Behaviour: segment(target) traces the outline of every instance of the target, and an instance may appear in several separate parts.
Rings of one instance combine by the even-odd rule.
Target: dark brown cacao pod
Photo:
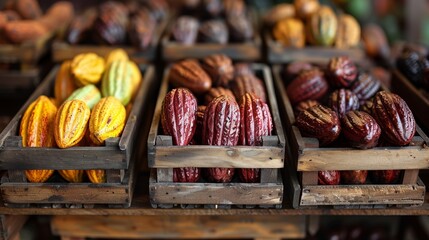
[[[221,183],[226,183],[231,182],[235,172],[235,169],[233,168],[206,168],[208,169],[204,169],[205,174],[205,178],[210,182]]]
[[[327,92],[329,88],[328,84],[324,77],[323,73],[317,69],[311,69],[313,70],[304,71],[299,74],[286,88],[287,94],[292,105],[294,105],[302,101],[309,100],[317,100],[324,96]]]
[[[376,94],[374,98],[373,104],[373,116],[382,129],[384,136],[388,142],[394,145],[401,146],[409,144],[414,136],[415,132],[416,124],[414,117],[411,111],[406,103],[402,98],[395,94],[384,91],[381,91]]]
[[[340,122],[338,116],[335,111],[322,105],[317,105],[306,110],[300,113],[296,119],[295,125],[298,127],[304,137],[313,137],[319,139],[320,146],[325,146],[337,139],[340,134],[341,129]]]
[[[201,105],[197,107],[196,118],[196,128],[194,136],[194,141],[195,139],[196,144],[202,144],[202,134],[203,128],[204,116],[206,108],[206,106],[202,105]]]
[[[192,139],[195,132],[196,124],[196,119],[197,103],[196,99],[192,93],[188,90],[183,88],[177,88],[179,89],[174,89],[167,93],[165,97],[162,105],[161,114],[161,122],[164,134],[172,136],[174,145],[183,146],[188,145]]]
[[[348,57],[344,56],[340,57],[333,58],[329,61],[327,69],[330,81],[333,86],[346,88],[349,87],[356,78],[358,73],[358,70],[356,66],[352,60]]]
[[[250,65],[251,64],[245,63],[236,63],[234,66],[234,77],[236,77],[242,75],[248,75],[246,74],[254,75],[253,71]]]
[[[223,1],[221,0],[202,0],[201,3],[203,10],[205,16],[215,17],[220,15],[222,12],[224,7],[223,5]]]
[[[227,27],[225,23],[223,21],[219,20],[210,20],[201,24],[199,30],[199,41],[203,42],[204,43],[209,43],[226,44],[228,41],[229,36]]]
[[[183,168],[174,168],[173,171],[173,182],[198,182],[200,178],[201,174],[201,170],[200,168],[192,167],[187,167]]]
[[[85,11],[81,14],[75,17],[69,27],[68,32],[66,38],[68,42],[72,44],[76,44],[81,42],[87,38],[90,30],[97,17],[97,12],[96,8],[89,8],[89,9]]]
[[[317,101],[313,100],[307,100],[305,101],[299,102],[295,107],[295,115],[297,116],[300,112],[304,111],[309,108],[321,104]]]
[[[304,71],[310,70],[315,66],[307,62],[297,61],[289,64],[284,68],[282,72],[283,80],[285,80],[287,84],[288,83],[292,80],[296,78],[300,73]]]
[[[142,1],[143,6],[149,9],[149,11],[156,21],[160,21],[167,16],[168,8],[169,7],[168,2],[164,0],[145,0],[147,1]]]
[[[140,11],[140,12],[132,17],[129,25],[129,29],[128,33],[130,41],[134,46],[140,49],[145,49],[151,44],[156,24],[155,20],[153,20],[149,13],[144,11]]]
[[[191,45],[195,43],[197,38],[198,33],[199,23],[197,19],[193,17],[189,16],[180,16],[175,22],[172,28],[172,36],[174,41],[187,45]]]
[[[244,42],[248,41],[252,39],[254,33],[252,24],[250,20],[245,16],[244,15],[242,16],[231,16],[227,18],[227,24],[229,29],[229,33],[230,37],[233,42]]]
[[[356,80],[351,84],[350,89],[359,99],[360,103],[364,103],[364,102],[372,97],[373,97],[380,87],[380,82],[371,75],[367,73],[363,72],[360,72]]]
[[[358,111],[349,111],[342,119],[342,132],[345,138],[350,142],[351,146],[362,149],[366,149],[371,148],[377,146],[379,137],[381,133],[381,129],[374,118],[370,115],[364,112]]]
[[[353,110],[357,110],[359,107],[359,100],[357,96],[352,92],[350,90],[342,89],[338,89],[330,94],[328,106],[336,112],[340,118],[340,119],[348,112]]]
[[[370,99],[364,102],[364,103],[360,105],[359,110],[367,113],[371,115],[372,116],[373,100],[374,99]]]
[[[128,10],[123,3],[119,2],[108,1],[101,5],[98,12],[99,14],[97,18],[94,23],[95,39],[100,42],[111,45],[116,45],[123,44],[126,38],[126,32],[128,21]]]
[[[341,182],[344,184],[365,184],[367,178],[368,172],[367,170],[354,170],[350,171],[341,171]]]
[[[184,87],[190,89],[194,93],[199,94],[203,93],[207,91],[211,88],[212,82],[210,78],[200,65],[197,60],[193,59],[188,59],[176,63],[172,65],[170,71],[169,75],[169,79],[170,83],[176,87]]]
[[[401,170],[378,170],[374,171],[369,171],[370,178],[373,183],[380,184],[393,184],[398,183],[399,179],[401,175]]]
[[[212,80],[214,86],[227,87],[229,83],[233,78],[234,74],[234,68],[232,64],[232,60],[227,56],[223,54],[215,54],[204,58],[202,65],[203,69],[208,73]]]
[[[222,95],[226,95],[230,97],[235,100],[234,94],[228,89],[220,87],[216,87],[218,88],[211,88],[206,94],[204,98],[206,106],[207,105],[213,100],[213,99]]]
[[[266,102],[266,98],[265,89],[263,82],[253,74],[252,75],[246,74],[248,75],[240,75],[234,78],[234,80],[230,82],[230,87],[234,94],[236,99],[241,99],[244,94],[249,93],[253,94],[258,97],[264,102]]]
[[[326,171],[319,171],[318,174],[318,184],[321,185],[338,185],[340,182],[340,172],[335,170],[328,170]]]
[[[258,168],[244,168],[246,169],[241,168],[243,169],[238,169],[238,174],[241,181],[247,183],[256,183],[260,182],[260,169]]]

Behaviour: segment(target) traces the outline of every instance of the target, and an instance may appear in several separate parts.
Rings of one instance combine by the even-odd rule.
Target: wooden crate
[[[58,207],[58,204],[73,204],[79,206],[83,204],[113,204],[121,206],[130,206],[134,183],[134,172],[136,163],[131,158],[138,133],[138,125],[141,119],[142,108],[146,109],[147,95],[153,90],[154,66],[141,66],[143,73],[143,80],[137,95],[133,103],[132,109],[120,138],[110,138],[106,140],[105,146],[91,147],[74,147],[66,149],[52,148],[28,148],[22,147],[22,139],[18,134],[21,117],[29,104],[42,94],[52,96],[54,81],[59,67],[57,66],[36,90],[0,135],[0,169],[7,170],[7,174],[3,176],[0,188],[3,201],[9,206],[22,206],[26,204],[48,204],[48,206]],[[107,183],[100,184],[84,183],[70,183],[57,181],[42,183],[27,183],[24,171],[29,169],[106,169]]]
[[[298,128],[294,126],[295,118],[293,110],[285,90],[283,82],[280,76],[280,66],[276,64],[273,68],[274,78],[281,106],[280,110],[286,125],[285,129],[290,139],[291,151],[291,161],[289,175],[296,170],[300,173],[301,193],[299,201],[296,197],[292,199],[294,207],[333,205],[337,206],[366,207],[380,207],[388,205],[420,205],[424,203],[425,186],[418,178],[419,169],[429,168],[428,155],[429,157],[428,138],[417,125],[417,133],[409,147],[380,147],[364,150],[349,148],[319,148],[317,138],[303,138]],[[318,185],[318,171],[329,170],[385,170],[388,169],[405,170],[401,184],[335,185],[337,186]]]
[[[307,46],[303,48],[296,48],[283,46],[282,44],[277,42],[273,39],[271,34],[267,30],[264,33],[264,39],[266,43],[267,47],[267,58],[270,63],[287,63],[298,59],[301,61],[310,61],[317,64],[323,64],[328,62],[331,58],[339,56],[349,56],[353,60],[358,63],[365,63],[365,53],[361,47],[359,47],[348,49],[340,49],[332,47],[311,46]]]
[[[285,140],[279,115],[270,73],[267,66],[260,64],[253,64],[252,66],[255,72],[265,83],[274,125],[276,131],[273,136],[263,137],[263,146],[209,146],[205,145],[183,146],[173,146],[171,136],[160,135],[160,115],[162,103],[168,89],[168,80],[169,68],[165,71],[148,139],[148,166],[153,169],[149,185],[150,199],[154,207],[169,204],[188,204],[209,205],[209,204],[226,206],[235,205],[263,205],[278,206],[282,203],[283,191],[283,186],[279,169],[284,167],[284,152]],[[203,168],[214,167],[253,168],[261,168],[261,181],[257,183],[205,183],[201,182],[195,183],[173,183],[173,171],[174,167],[199,167]]]
[[[20,238],[20,231],[26,222],[28,218],[28,216],[24,215],[0,215],[0,240],[19,240]]]
[[[120,48],[124,49],[127,52],[131,59],[139,63],[142,63],[154,61],[157,58],[159,42],[166,26],[168,22],[168,17],[167,17],[160,22],[159,22],[155,28],[155,31],[152,38],[152,41],[149,46],[145,49],[141,50],[128,44],[111,46],[103,45],[75,44],[77,45],[70,44],[63,40],[58,40],[54,41],[52,48],[52,57],[54,62],[60,62],[71,59],[78,54],[92,52],[104,57],[108,55],[108,53],[115,49]]]
[[[394,68],[393,72],[392,83],[391,82],[392,87],[392,91],[398,94],[405,100],[415,116],[419,123],[421,125],[427,130],[429,130],[429,95],[424,97],[424,94],[416,87],[398,70]]]

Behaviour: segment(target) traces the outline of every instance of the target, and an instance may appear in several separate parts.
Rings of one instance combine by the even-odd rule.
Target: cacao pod
[[[109,67],[109,66],[113,61],[120,60],[128,61],[129,59],[129,57],[127,53],[124,49],[118,48],[109,52],[107,56],[106,57],[105,63],[106,68]]]
[[[299,129],[304,137],[313,137],[318,139],[321,147],[327,145],[337,139],[340,134],[341,129],[340,122],[338,116],[335,111],[322,105],[317,105],[306,110],[302,112],[297,116],[295,124]]]
[[[201,174],[201,170],[200,168],[192,167],[187,167],[183,168],[174,168],[173,171],[173,182],[198,182],[200,178]]]
[[[367,24],[363,29],[362,36],[363,44],[367,55],[371,58],[381,57],[385,59],[389,57],[390,53],[390,49],[388,41],[385,34],[383,30],[379,25],[375,24]]]
[[[132,96],[134,97],[138,90],[142,81],[142,77],[140,69],[135,62],[131,61],[128,61],[128,63],[131,68],[131,73],[132,87],[133,91]]]
[[[338,21],[338,28],[335,41],[335,47],[343,49],[352,48],[350,47],[355,47],[358,45],[361,38],[361,31],[360,26],[356,19],[353,16],[346,14],[339,16]]]
[[[84,136],[86,131],[87,125],[90,115],[90,110],[86,103],[80,100],[71,100],[63,103],[58,110],[56,115],[54,127],[54,135],[58,148],[67,148],[72,147],[76,145],[81,141]]]
[[[128,35],[131,42],[136,48],[141,49],[145,49],[149,47],[152,41],[156,26],[155,20],[151,18],[150,14],[146,11],[140,11],[139,14],[132,16],[129,26],[129,30]]]
[[[281,73],[283,80],[284,81],[286,85],[288,85],[290,81],[296,78],[300,73],[304,71],[311,70],[314,66],[311,64],[307,62],[299,61],[289,63],[285,68],[284,67]]]
[[[63,178],[69,182],[74,183],[79,183],[83,181],[83,176],[84,170],[58,170],[58,171]]]
[[[194,135],[196,127],[196,122],[197,100],[189,90],[182,88],[177,88],[179,89],[174,89],[167,93],[162,104],[161,113],[161,123],[164,133],[164,134],[172,136],[173,142],[174,145],[183,146],[188,145],[192,139]]]
[[[226,44],[228,41],[229,36],[227,27],[225,23],[221,20],[210,20],[205,22],[200,25],[199,30],[198,37],[201,42],[207,43]]]
[[[355,80],[358,73],[358,69],[354,63],[349,57],[345,56],[340,56],[342,57],[337,57],[333,58],[329,61],[328,66],[327,72],[328,72],[329,79],[332,85],[338,87],[342,87],[346,88],[350,86]]]
[[[188,59],[179,62],[172,65],[169,74],[169,82],[176,87],[184,87],[190,89],[194,93],[199,94],[203,93],[207,91],[211,88],[212,82],[210,78],[200,65],[197,60],[193,59]]]
[[[205,100],[205,104],[207,105],[215,98],[222,95],[226,95],[234,99],[235,99],[234,94],[228,89],[226,89],[222,87],[219,87],[215,88],[211,88],[206,94],[204,98]]]
[[[281,3],[274,6],[268,11],[264,14],[263,20],[265,24],[269,27],[271,27],[281,20],[288,18],[292,18],[295,17],[296,13],[295,8],[292,4],[286,3]]]
[[[65,100],[80,100],[86,103],[89,108],[91,109],[98,103],[101,98],[101,94],[97,87],[93,84],[89,84],[85,86],[77,89]]]
[[[125,107],[131,99],[134,89],[133,90],[132,70],[129,61],[118,60],[111,63],[109,67],[107,68],[102,80],[101,86],[101,90],[104,97],[112,96],[118,99]]]
[[[238,169],[238,174],[241,181],[247,183],[256,183],[260,182],[260,175],[261,169],[257,168],[240,168],[242,169]]]
[[[340,171],[341,178],[341,182],[344,184],[365,184],[367,178],[368,172],[367,170],[353,170],[351,171]]]
[[[247,74],[245,75],[240,75],[235,77],[233,81],[230,82],[230,86],[232,91],[234,94],[236,99],[241,99],[244,94],[249,93],[253,94],[258,97],[264,102],[266,102],[266,97],[264,83],[258,78],[255,75],[251,74]]]
[[[328,106],[337,113],[340,118],[340,119],[348,112],[353,110],[357,110],[359,107],[359,100],[357,96],[352,92],[350,90],[344,89],[338,89],[331,93],[329,97],[329,101]]]
[[[301,112],[304,111],[309,108],[321,104],[317,101],[313,100],[307,100],[305,101],[300,102],[294,107],[295,111],[296,112],[294,112],[296,116]]]
[[[250,65],[251,64],[240,62],[242,63],[238,63],[234,64],[234,77],[236,77],[242,75],[248,75],[246,74],[254,75],[253,71]]]
[[[85,170],[86,173],[88,177],[91,182],[96,184],[101,183],[105,183],[106,181],[106,175],[105,170]]]
[[[338,185],[340,182],[340,172],[335,170],[328,170],[326,171],[319,171],[318,174],[318,184],[321,185]]]
[[[285,46],[299,48],[305,47],[305,36],[304,25],[300,20],[292,18],[288,18],[278,22],[275,26],[273,30],[273,36],[275,40],[276,40]]]
[[[209,182],[222,183],[226,183],[231,182],[233,177],[234,177],[235,169],[233,168],[206,168],[205,170],[204,168],[205,177]]]
[[[366,149],[371,148],[377,146],[379,137],[381,133],[381,129],[374,118],[370,115],[364,112],[358,111],[349,111],[342,119],[342,132],[345,138],[350,142],[351,146],[362,149]]]
[[[85,53],[77,55],[73,59],[71,65],[71,70],[73,75],[75,79],[75,83],[79,86],[84,86],[90,84],[97,84],[101,79],[103,73],[105,69],[104,59],[93,53]]]
[[[380,87],[380,82],[371,75],[367,73],[361,72],[358,76],[356,80],[351,84],[350,89],[359,99],[360,103],[364,103],[364,102],[372,97],[373,97]]]
[[[113,97],[105,97],[100,100],[94,107],[91,113],[89,122],[90,138],[92,142],[97,145],[102,145],[106,139],[113,137],[118,137],[120,136],[125,125],[126,113],[125,107],[121,103],[120,101]]]
[[[306,26],[307,28],[307,40],[311,43],[315,45],[330,46],[334,43],[337,31],[338,25],[337,17],[331,8],[326,6],[321,6],[318,10],[309,16],[308,21]]]
[[[128,10],[124,4],[120,2],[112,1],[108,1],[100,5],[98,15],[93,25],[94,37],[96,41],[103,44],[114,45],[118,45],[123,44],[126,38],[126,33],[128,22]]]
[[[22,143],[23,147],[55,147],[54,130],[54,122],[57,108],[46,96],[42,95],[37,98],[34,102],[32,102],[26,110],[21,120],[20,129],[20,135],[22,138]],[[29,182],[46,182],[55,170],[26,170],[25,173]]]
[[[234,74],[234,68],[232,64],[232,60],[227,56],[223,54],[215,54],[204,58],[202,65],[203,68],[210,77],[212,81],[212,85],[214,86],[227,87],[229,83],[233,78]]]
[[[393,184],[398,183],[399,180],[401,175],[402,170],[378,170],[374,171],[369,171],[370,178],[373,183],[380,184]]]
[[[226,16],[241,16],[245,15],[246,10],[246,6],[244,0],[223,0],[224,14]]]
[[[384,136],[389,143],[399,146],[404,146],[410,143],[415,133],[416,125],[414,117],[411,111],[406,103],[402,98],[395,94],[384,91],[381,91],[376,94],[373,101],[373,108],[372,110],[373,116],[382,129]]]
[[[71,44],[77,44],[83,41],[89,37],[88,35],[92,26],[96,19],[98,14],[96,8],[88,8],[88,9],[83,12],[83,13],[76,16],[75,17],[72,21],[69,27],[68,31],[66,35],[66,40]]]
[[[193,138],[197,144],[202,144],[202,134],[203,128],[204,116],[206,108],[206,106],[202,105],[197,107],[196,118],[196,128],[194,136],[194,138]]]
[[[307,19],[312,15],[318,11],[320,7],[319,1],[317,0],[294,0],[294,4],[296,11],[296,15],[302,19],[302,20],[306,20]]]
[[[301,72],[287,87],[286,90],[287,94],[292,105],[294,105],[302,101],[311,100],[317,100],[323,97],[327,93],[329,86],[325,79],[323,73],[318,69],[317,68],[310,70]]]
[[[71,72],[71,61],[64,61],[61,65],[56,77],[55,82],[54,90],[54,94],[56,101],[60,104],[66,100],[72,93],[76,88]]]
[[[251,21],[245,15],[241,15],[239,16],[228,16],[227,19],[227,24],[229,29],[229,33],[231,41],[236,42],[244,42],[248,41],[252,39],[254,34],[253,27]]]
[[[193,17],[189,16],[180,16],[175,22],[173,26],[171,31],[172,33],[172,37],[176,42],[181,43],[186,45],[190,45],[194,44],[197,38],[199,23],[197,19]]]
[[[37,0],[18,0],[14,2],[14,8],[23,18],[24,19],[31,19],[33,20],[42,17],[43,13]]]
[[[359,110],[367,113],[371,115],[372,115],[373,101],[373,99],[372,99],[365,101],[362,105],[361,103]]]

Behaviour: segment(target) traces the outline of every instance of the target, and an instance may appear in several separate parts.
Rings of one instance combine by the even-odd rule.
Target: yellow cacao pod
[[[23,147],[55,147],[54,133],[54,122],[57,108],[47,96],[41,95],[33,102],[32,102],[26,110],[21,120],[20,129],[20,135],[22,138]],[[55,170],[26,170],[25,172],[27,179],[31,182],[46,182]]]
[[[354,47],[358,45],[361,37],[361,29],[359,24],[353,16],[345,14],[341,15],[338,19],[338,28],[336,37],[335,42],[335,46],[338,48],[346,49],[352,47]]]
[[[55,120],[54,135],[58,148],[67,148],[72,147],[76,145],[81,141],[84,136],[86,131],[87,125],[90,115],[90,110],[86,103],[80,100],[68,100],[62,104],[57,112]]]
[[[105,62],[103,58],[99,56],[94,53],[83,53],[74,57],[71,64],[71,70],[75,80],[75,82],[79,87],[84,86],[90,84],[97,84],[101,79],[103,73],[105,69]]]
[[[120,136],[125,125],[126,116],[126,112],[125,108],[120,101],[113,97],[105,97],[100,100],[94,107],[91,113],[89,124],[90,136],[91,142],[97,145],[102,145],[106,139],[113,137],[118,137]]]
[[[315,45],[330,46],[334,43],[337,31],[338,25],[337,17],[331,8],[326,6],[321,6],[318,11],[311,15],[308,20],[306,27],[307,29],[307,40],[311,43]]]
[[[83,176],[84,170],[58,170],[58,171],[63,178],[69,182],[74,183],[78,183],[83,181]]]
[[[133,98],[138,91],[140,85],[142,81],[142,77],[140,69],[135,62],[131,61],[129,61],[129,63],[131,68],[132,90],[133,88],[132,94]]]
[[[110,51],[106,58],[106,67],[107,67],[114,61],[119,60],[123,60],[128,61],[129,59],[129,57],[125,50],[124,50],[120,48]]]
[[[105,183],[106,181],[106,177],[105,170],[86,170],[86,173],[89,179],[92,183]]]
[[[286,46],[301,48],[305,46],[305,37],[304,26],[302,22],[300,20],[292,18],[289,18],[282,20],[277,23],[273,30],[273,35],[276,40]]]
[[[73,77],[71,71],[71,61],[69,60],[62,63],[58,72],[56,76],[54,87],[54,94],[56,101],[57,99],[57,104],[61,104],[76,88]]]
[[[296,15],[300,18],[304,20],[305,20],[310,16],[316,12],[317,12],[320,7],[319,1],[317,0],[294,0],[294,4],[296,11]]]

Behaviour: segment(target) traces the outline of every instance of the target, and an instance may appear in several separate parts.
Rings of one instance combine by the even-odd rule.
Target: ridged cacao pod
[[[281,72],[282,77],[284,82],[287,84],[285,85],[289,84],[289,82],[297,77],[300,73],[305,71],[310,70],[315,67],[313,65],[307,62],[299,61],[289,63],[286,67],[285,66]]]
[[[201,170],[200,168],[192,167],[186,167],[184,168],[174,168],[173,171],[173,182],[198,182],[201,176]]]
[[[306,25],[307,29],[306,33],[307,39],[309,42],[315,45],[330,46],[334,43],[337,31],[338,25],[337,17],[331,8],[326,6],[321,6],[318,10],[309,16],[308,21]]]
[[[126,113],[125,107],[121,103],[120,101],[113,97],[105,97],[100,100],[94,107],[91,112],[89,123],[90,136],[91,142],[97,145],[102,145],[106,139],[113,137],[118,137],[120,136],[125,125]]]
[[[226,44],[228,41],[229,36],[227,27],[225,23],[223,21],[219,20],[210,20],[205,22],[200,25],[198,33],[198,37],[199,41],[206,43]]]
[[[240,16],[245,15],[246,7],[244,0],[223,0],[224,11],[224,15],[228,17],[229,16]]]
[[[263,20],[265,24],[269,27],[271,27],[281,20],[288,18],[292,18],[295,17],[295,8],[292,4],[286,3],[281,3],[274,6],[264,14]]]
[[[411,111],[406,103],[402,98],[395,94],[384,91],[381,91],[376,94],[374,98],[373,107],[373,116],[382,129],[384,136],[389,143],[399,146],[403,146],[409,144],[414,136],[416,127],[416,123],[413,115]]]
[[[210,182],[221,183],[226,183],[231,182],[233,177],[234,177],[235,169],[233,168],[205,168],[207,169],[203,169],[205,178]]]
[[[370,178],[373,183],[378,184],[393,184],[398,183],[401,175],[402,170],[377,170],[375,171],[369,171]]]
[[[287,86],[286,91],[290,101],[292,105],[294,105],[300,102],[308,100],[317,100],[323,97],[327,93],[329,86],[327,82],[324,77],[324,74],[320,70],[315,68],[315,69],[304,71],[300,74]]]
[[[97,18],[94,23],[93,27],[94,31],[94,36],[97,41],[104,44],[114,45],[118,45],[124,43],[126,38],[126,33],[128,21],[128,10],[124,4],[120,2],[109,1],[102,4],[99,9]]]
[[[342,57],[337,57],[333,58],[329,61],[327,70],[329,79],[332,85],[338,87],[342,87],[346,88],[350,86],[356,78],[358,74],[358,70],[356,66],[352,60],[349,57],[345,56],[340,56]]]
[[[253,71],[250,64],[241,62],[242,63],[238,63],[234,64],[234,77],[236,77],[242,75],[246,75],[251,74],[249,75],[254,75]]]
[[[188,59],[176,63],[171,66],[169,74],[169,81],[173,86],[178,87],[182,87],[187,88],[194,93],[199,94],[203,93],[209,90],[212,85],[212,81],[205,71],[202,68],[198,61],[194,59]]]
[[[361,38],[361,31],[360,26],[356,19],[353,16],[346,14],[342,15],[340,15],[338,19],[338,28],[335,40],[335,47],[343,49],[352,48],[350,47],[355,47],[358,45]]]
[[[364,112],[358,111],[349,111],[342,119],[342,132],[344,136],[352,146],[357,148],[364,149],[372,148],[377,146],[379,137],[381,133],[381,129],[374,118],[370,115]]]
[[[85,86],[77,89],[65,100],[80,100],[86,103],[89,108],[91,109],[96,105],[94,104],[98,103],[101,98],[101,94],[99,90],[96,86],[92,84],[89,84]]]
[[[77,55],[73,59],[71,65],[71,70],[74,77],[75,78],[75,82],[77,86],[84,86],[90,84],[97,84],[101,79],[103,73],[105,69],[105,64],[104,59],[97,55],[93,53],[85,53]]]
[[[106,175],[105,170],[85,170],[86,173],[88,177],[92,184],[93,183],[97,184],[101,183],[105,183],[106,181]]]
[[[321,147],[327,145],[337,139],[340,134],[341,129],[340,122],[338,116],[335,111],[322,105],[317,105],[306,110],[302,112],[297,116],[295,124],[299,129],[304,137],[313,137],[318,139]]]
[[[407,79],[408,79],[417,86],[421,85],[424,74],[424,68],[426,60],[420,56],[419,52],[409,49],[405,48],[396,61],[396,66],[400,72],[404,74]]]
[[[66,35],[66,40],[71,44],[77,44],[83,41],[89,37],[88,35],[92,26],[95,21],[97,17],[97,12],[96,8],[87,8],[89,9],[85,10],[82,14],[75,16],[69,27],[68,31]]]
[[[321,104],[317,101],[313,100],[308,100],[300,102],[294,107],[295,113],[296,117],[300,112],[304,111],[309,108]]]
[[[390,54],[390,49],[388,41],[385,34],[383,30],[379,25],[375,24],[368,24],[363,28],[362,35],[362,39],[364,44],[363,44],[367,55],[372,58],[380,57],[384,58],[388,58]]]
[[[221,0],[202,0],[201,3],[202,9],[205,16],[216,17],[221,14],[221,13],[223,10],[223,1]]]
[[[149,13],[145,11],[139,11],[139,13],[131,17],[130,21],[128,34],[130,41],[132,45],[139,49],[146,49],[152,42],[152,41],[156,26],[156,23],[154,19],[152,19]]]
[[[230,83],[230,87],[235,96],[236,99],[241,99],[244,94],[249,93],[253,94],[258,97],[264,102],[266,102],[266,97],[264,83],[258,78],[254,75],[252,74],[248,74],[246,75],[240,75],[234,78]]]
[[[167,1],[163,0],[150,0],[146,1],[140,1],[143,5],[145,7],[149,10],[148,12],[152,15],[155,20],[159,22],[160,21],[164,18],[166,18],[167,12],[169,7]]]
[[[81,141],[84,136],[86,131],[87,125],[90,115],[90,110],[86,103],[80,100],[71,100],[63,103],[58,110],[56,115],[54,129],[54,135],[58,148],[67,148],[72,147],[76,145]]]
[[[72,93],[76,88],[71,72],[71,61],[66,61],[62,63],[55,80],[54,93],[56,101],[60,104],[72,94]]]
[[[101,85],[101,90],[104,97],[112,96],[118,99],[125,107],[131,99],[134,89],[133,90],[132,71],[131,66],[128,61],[118,60],[111,63],[107,69],[103,77]]]
[[[189,16],[180,16],[175,22],[173,26],[171,31],[173,40],[179,43],[181,43],[187,45],[191,45],[195,43],[198,35],[199,22],[196,18]]]
[[[240,168],[242,169],[238,169],[238,174],[241,181],[247,183],[256,183],[260,182],[260,175],[261,169],[257,168]]]
[[[294,6],[296,10],[296,15],[302,19],[305,20],[310,17],[314,13],[318,11],[320,7],[319,1],[317,0],[294,0]]]
[[[105,64],[106,68],[114,61],[121,60],[128,61],[129,59],[129,57],[127,53],[124,49],[119,48],[111,51],[109,53],[106,57],[106,59]]]
[[[344,89],[338,89],[331,93],[329,97],[328,106],[337,113],[340,118],[341,119],[346,113],[350,111],[359,109],[359,100],[357,96],[352,92],[350,90]]]
[[[29,105],[24,114],[21,120],[20,129],[20,135],[22,138],[22,143],[23,147],[55,147],[54,130],[54,122],[57,108],[47,97],[42,95]],[[46,182],[55,170],[26,170],[25,172],[27,179],[31,182]]]
[[[202,144],[202,135],[204,119],[204,115],[206,110],[206,106],[202,105],[201,105],[197,107],[196,118],[196,128],[193,140],[195,140],[196,144]]]
[[[335,170],[328,170],[326,171],[319,171],[318,174],[318,184],[321,185],[338,185],[340,182],[340,172]]]
[[[360,106],[359,110],[367,113],[371,115],[372,116],[373,103],[373,99],[370,99],[366,101],[362,104],[360,104]]]
[[[232,60],[227,56],[223,54],[214,54],[203,59],[202,66],[206,73],[211,77],[213,86],[227,87],[229,83],[234,77],[234,68],[232,64]]]
[[[367,170],[353,170],[351,171],[340,171],[341,178],[341,182],[344,184],[365,184],[367,178],[368,172]]]
[[[350,89],[359,99],[360,103],[364,103],[364,102],[372,97],[373,97],[380,87],[380,82],[370,74],[364,72],[360,72],[356,80],[351,84]]]
[[[245,42],[251,40],[253,37],[254,33],[252,24],[249,18],[248,19],[245,15],[242,15],[238,16],[233,16],[227,17],[227,25],[229,29],[229,31],[230,39],[234,42]]]
[[[288,18],[280,21],[276,24],[273,30],[273,35],[274,39],[286,46],[290,47],[301,48],[305,46],[305,36],[304,25],[300,20],[292,18]]]
[[[208,91],[204,97],[204,101],[207,106],[213,99],[222,95],[226,95],[234,99],[235,99],[234,95],[231,91],[231,90],[221,87],[216,87],[218,88],[212,88]]]
[[[192,139],[194,135],[196,127],[196,121],[197,101],[193,94],[189,90],[182,88],[174,89],[167,93],[164,99],[161,110],[161,122],[164,134],[172,136],[173,142],[174,145],[183,146],[188,145]]]
[[[63,178],[69,182],[74,183],[79,183],[83,181],[83,176],[84,170],[58,170],[58,171]]]

